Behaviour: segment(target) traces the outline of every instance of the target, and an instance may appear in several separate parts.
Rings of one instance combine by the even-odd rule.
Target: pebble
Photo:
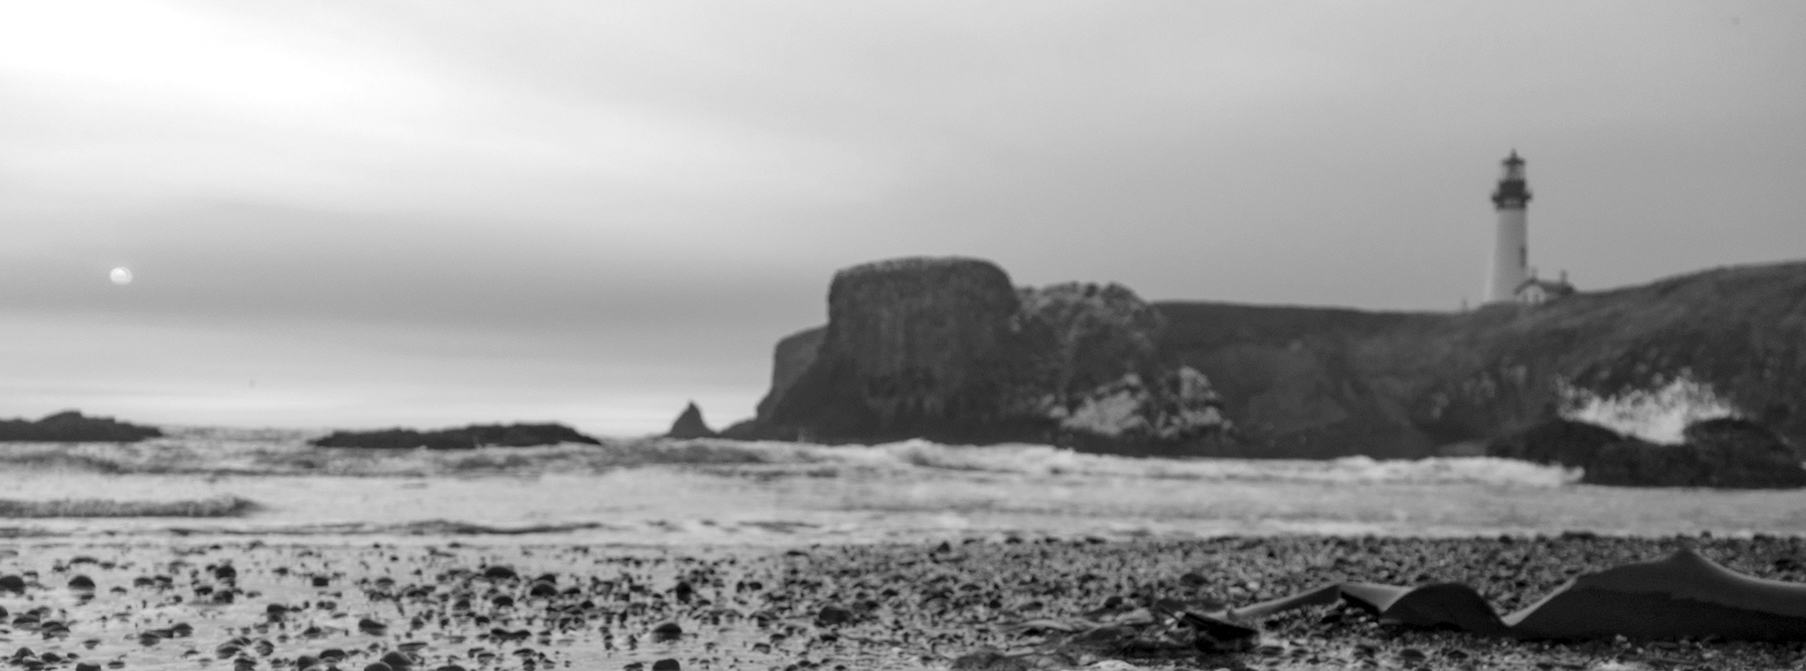
[[[819,625],[829,626],[846,624],[854,620],[855,616],[852,611],[839,605],[830,604],[823,606],[818,612],[814,621]]]
[[[658,625],[653,628],[651,632],[655,641],[672,641],[681,638],[683,634],[683,629],[675,622],[666,622]]]

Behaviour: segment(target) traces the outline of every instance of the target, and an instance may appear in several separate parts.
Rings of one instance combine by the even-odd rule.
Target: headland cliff
[[[1572,400],[1652,393],[1681,379],[1709,391],[1746,419],[1760,422],[1792,445],[1806,444],[1806,413],[1796,412],[1806,396],[1806,262],[1715,269],[1626,288],[1577,294],[1534,306],[1501,303],[1463,312],[1389,312],[1208,302],[1146,302],[1125,286],[1074,283],[1018,289],[999,266],[971,258],[907,258],[860,265],[838,272],[828,290],[828,324],[792,335],[778,343],[771,387],[754,418],[723,430],[728,437],[866,444],[915,437],[958,443],[1035,442],[1117,454],[1317,458],[1353,455],[1411,458],[1487,443],[1556,419]]]

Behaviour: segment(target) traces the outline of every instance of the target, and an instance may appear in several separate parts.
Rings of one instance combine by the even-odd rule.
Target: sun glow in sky
[[[1457,4],[1003,2],[729,3],[288,3],[69,1],[0,4],[0,319],[17,327],[0,342],[0,418],[74,407],[149,422],[355,426],[558,419],[604,434],[658,431],[693,397],[716,425],[748,415],[765,386],[773,341],[823,320],[826,283],[837,267],[904,254],[961,254],[997,260],[1021,284],[1117,280],[1150,297],[1448,310],[1481,291],[1496,163],[1512,147],[1529,159],[1531,264],[1597,289],[1708,267],[1806,256],[1806,126],[1806,9],[1793,4],[1652,2]],[[124,265],[142,276],[125,291],[94,279]]]

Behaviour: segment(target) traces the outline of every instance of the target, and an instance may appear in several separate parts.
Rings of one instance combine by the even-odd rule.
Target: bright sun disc
[[[109,276],[110,280],[115,284],[120,285],[130,284],[133,280],[133,275],[129,268],[122,267],[116,267],[110,271]]]

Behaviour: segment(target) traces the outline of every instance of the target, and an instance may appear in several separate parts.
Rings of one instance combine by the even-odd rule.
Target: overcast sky
[[[1806,258],[1806,3],[1670,2],[872,2],[85,2],[0,2],[0,418],[74,408],[152,423],[357,427],[555,419],[604,435],[659,431],[693,397],[716,426],[750,415],[767,382],[774,340],[825,320],[826,286],[836,268],[891,256],[959,254],[993,259],[1025,286],[1072,280],[1124,282],[1145,297],[1451,311],[1482,292],[1494,213],[1488,200],[1500,159],[1514,147],[1529,161],[1531,265],[1590,289],[1636,283],[1716,265]],[[130,285],[108,281],[114,267],[132,269]]]

